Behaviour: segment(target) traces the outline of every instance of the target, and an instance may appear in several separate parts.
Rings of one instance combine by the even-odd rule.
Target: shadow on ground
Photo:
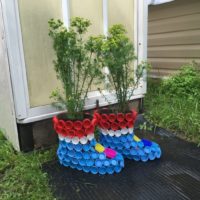
[[[151,161],[144,163],[127,160],[125,160],[125,167],[121,173],[112,175],[94,175],[63,167],[56,161],[52,161],[44,164],[42,169],[49,174],[50,183],[55,195],[58,199],[69,200],[141,200],[160,200],[164,199],[166,200],[170,199],[174,200],[185,199],[200,200],[200,149],[195,144],[187,142],[176,137],[173,134],[162,129],[157,129],[155,134],[145,133],[137,130],[137,136],[145,136],[145,138],[151,139],[159,143],[162,149],[163,154],[161,160]]]

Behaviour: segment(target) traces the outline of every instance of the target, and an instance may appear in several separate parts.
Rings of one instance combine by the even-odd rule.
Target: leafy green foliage
[[[63,93],[57,89],[53,91],[51,97],[57,102],[59,102],[58,106],[62,108],[66,108],[68,111],[68,117],[73,118],[80,117],[81,113],[80,113],[83,109],[87,95],[93,81],[101,75],[99,58],[95,52],[97,48],[95,39],[93,37],[89,37],[88,39],[84,37],[87,30],[90,25],[91,24],[89,20],[77,17],[72,19],[70,27],[68,31],[67,29],[60,20],[55,20],[53,19],[49,21],[49,28],[50,26],[49,34],[53,41],[57,59],[54,62],[55,66],[55,70],[57,74],[57,78],[61,80],[64,91]]]
[[[198,69],[198,65],[194,63],[183,66],[182,68],[181,68],[179,73],[164,81],[162,84],[161,90],[165,93],[167,93],[171,96],[175,96],[173,97],[179,96],[183,98],[188,98],[192,99],[195,98],[199,98],[200,100],[200,91],[199,93],[200,87],[200,72]]]
[[[18,153],[14,151],[10,143],[3,137],[0,132],[0,158],[1,156],[0,163],[0,199],[5,200],[21,200],[28,199],[32,200],[39,199],[51,200],[55,199],[49,187],[47,175],[43,171],[42,173],[41,167],[42,163],[49,161],[55,157],[55,150],[54,148],[50,150],[46,151],[41,151],[33,152],[28,154]]]
[[[148,89],[147,94],[145,100],[145,106],[147,110],[146,114],[149,119],[155,123],[155,124],[164,128],[172,130],[178,134],[187,138],[190,140],[194,141],[200,145],[200,115],[199,94],[197,94],[197,90],[198,92],[200,87],[199,71],[195,69],[193,63],[192,65],[184,66],[180,71],[180,72],[168,79],[163,81],[159,81],[148,80]]]
[[[116,95],[117,103],[118,101],[117,111],[126,112],[128,109],[128,102],[133,94],[134,90],[138,86],[139,80],[143,75],[143,71],[146,67],[146,63],[140,64],[137,69],[136,74],[135,81],[134,78],[134,71],[133,62],[137,59],[134,53],[134,48],[132,43],[128,37],[127,37],[125,28],[121,24],[116,24],[109,29],[109,33],[107,38],[100,37],[98,41],[102,40],[98,46],[100,50],[98,55],[102,58],[103,66],[106,66],[110,72],[107,74],[105,74],[105,79],[107,78],[108,80],[106,89],[115,91]]]

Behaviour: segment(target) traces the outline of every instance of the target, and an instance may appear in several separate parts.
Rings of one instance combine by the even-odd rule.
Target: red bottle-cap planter
[[[64,140],[64,139],[69,142],[70,141],[77,143],[84,143],[93,139],[94,137],[94,130],[97,123],[97,121],[96,119],[92,119],[92,120],[87,118],[83,120],[76,120],[74,121],[70,120],[66,120],[60,119],[56,116],[54,116],[53,119],[53,126],[55,130],[58,135],[60,140]]]
[[[94,117],[98,122],[98,126],[101,130],[103,134],[107,135],[114,136],[114,135],[118,137],[123,134],[132,133],[133,131],[134,124],[137,117],[137,112],[134,110],[131,111],[126,113],[116,113],[118,114],[111,113],[107,113],[95,112]]]

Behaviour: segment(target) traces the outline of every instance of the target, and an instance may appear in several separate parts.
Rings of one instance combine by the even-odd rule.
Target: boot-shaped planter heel
[[[137,116],[137,111],[133,111],[125,114],[121,113],[115,114],[95,113],[95,115],[94,115],[98,122],[99,132],[100,130],[100,143],[107,147],[111,148],[122,154],[125,158],[132,159],[136,161],[141,161],[145,162],[149,160],[154,160],[160,158],[162,153],[161,150],[160,146],[156,143],[152,141],[150,141],[146,139],[141,139],[137,137],[134,133],[133,128],[135,120]]]
[[[94,135],[95,120],[85,119],[82,121],[75,121],[73,122],[69,120],[65,121],[64,120],[60,120],[56,117],[53,117],[54,128],[58,134],[59,140],[59,146],[57,150],[57,154],[60,164],[64,166],[73,168],[74,169],[81,170],[87,173],[98,174],[103,174],[101,175],[108,174],[119,173],[124,166],[124,161],[123,156],[110,148],[106,148],[99,143],[96,142]]]

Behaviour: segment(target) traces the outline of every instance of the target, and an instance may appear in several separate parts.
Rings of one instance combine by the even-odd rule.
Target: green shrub
[[[176,133],[189,139],[190,140],[194,141],[200,145],[200,104],[199,106],[200,98],[199,90],[200,86],[200,73],[193,64],[192,65],[188,65],[181,68],[180,72],[168,79],[163,81],[161,80],[157,81],[150,79],[148,82],[148,87],[147,94],[145,99],[146,115],[148,119],[158,126],[171,130]]]
[[[186,98],[194,99],[192,98],[200,98],[200,72],[198,69],[198,68],[197,64],[194,63],[183,66],[182,68],[181,68],[179,73],[164,81],[163,82],[160,89],[161,89],[162,92],[171,96],[176,97],[178,96],[183,98],[187,97]]]

